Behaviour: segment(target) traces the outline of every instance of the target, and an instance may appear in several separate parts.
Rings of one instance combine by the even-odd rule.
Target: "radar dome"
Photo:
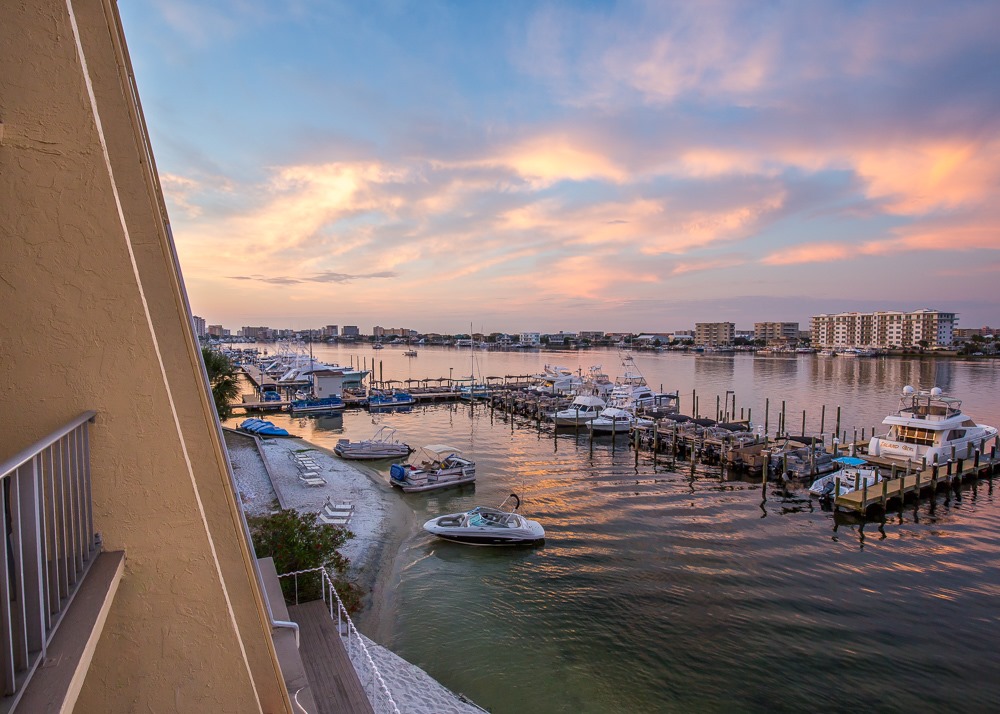
[[[913,386],[909,385],[906,385],[903,389],[903,394],[906,395],[912,395],[915,391]]]
[[[933,387],[935,388],[932,388],[930,393],[932,397],[937,397],[942,395],[942,389],[938,387]]]

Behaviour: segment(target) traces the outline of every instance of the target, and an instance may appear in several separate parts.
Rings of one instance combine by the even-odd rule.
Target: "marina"
[[[475,461],[476,483],[428,493],[393,493],[413,513],[410,529],[376,593],[379,605],[358,618],[360,630],[493,712],[516,712],[531,700],[539,712],[685,711],[686,710],[772,711],[775,651],[793,653],[782,659],[782,706],[809,711],[826,700],[821,692],[841,685],[834,673],[848,667],[857,673],[855,695],[881,711],[921,710],[929,699],[981,709],[1000,695],[992,681],[992,645],[1000,627],[992,614],[993,583],[1000,581],[1000,510],[991,474],[949,479],[942,464],[936,491],[921,476],[921,498],[904,493],[903,508],[891,496],[876,505],[870,492],[867,518],[846,503],[827,506],[808,494],[809,479],[765,481],[760,471],[729,467],[718,457],[688,461],[680,448],[675,459],[666,429],[660,447],[635,449],[634,435],[593,436],[585,427],[558,427],[543,416],[560,397],[503,392],[509,405],[520,399],[524,413],[488,401],[416,403],[408,413],[371,413],[354,406],[338,414],[296,417],[282,412],[267,419],[331,450],[341,438],[364,439],[382,425],[410,444],[450,444]],[[790,439],[774,440],[775,431],[826,433],[825,453],[836,430],[840,453],[870,440],[904,385],[939,386],[964,398],[963,410],[983,423],[997,424],[1000,408],[990,397],[1000,384],[992,365],[906,359],[824,360],[813,353],[762,360],[745,355],[636,355],[643,373],[657,391],[678,391],[681,411],[763,426],[767,414],[770,450],[798,443]],[[471,548],[441,541],[418,526],[435,517],[501,501],[513,491],[524,500],[524,510],[545,527],[545,544],[529,549]],[[386,349],[384,371],[399,381],[446,375],[450,364],[463,364],[462,352],[422,348],[418,364]],[[486,374],[537,374],[542,354],[501,353],[480,356]],[[764,451],[761,434],[733,432],[692,442],[695,450],[724,445],[758,452]],[[577,355],[573,371],[614,363],[616,353],[605,349]],[[948,659],[919,645],[928,639],[949,643]],[[515,647],[526,656],[496,660],[493,646]],[[738,668],[743,683],[738,694],[725,684]],[[390,463],[370,462],[389,484]],[[878,456],[891,491],[892,463]],[[348,355],[331,349],[329,361],[349,362]],[[783,450],[789,463],[805,446]],[[904,490],[915,484],[915,470],[903,478]],[[949,670],[948,678],[927,677],[925,672]],[[738,438],[758,439],[758,443],[735,447]],[[950,668],[953,655],[964,667]]]

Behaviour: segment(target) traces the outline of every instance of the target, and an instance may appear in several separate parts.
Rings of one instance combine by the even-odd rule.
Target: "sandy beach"
[[[364,593],[362,611],[352,618],[370,638],[372,655],[383,670],[387,683],[402,711],[416,713],[447,712],[475,714],[484,710],[440,684],[418,667],[406,662],[377,642],[387,636],[390,626],[384,613],[391,603],[392,584],[398,570],[397,556],[402,542],[417,526],[414,514],[379,473],[359,463],[342,460],[330,451],[299,438],[260,439],[226,428],[224,432],[239,498],[247,515],[268,515],[277,505],[305,512],[320,513],[326,503],[351,504],[353,510],[347,527],[354,535],[340,551],[351,561],[347,577],[359,585]],[[325,485],[307,485],[300,480],[295,454],[308,456],[315,461]]]

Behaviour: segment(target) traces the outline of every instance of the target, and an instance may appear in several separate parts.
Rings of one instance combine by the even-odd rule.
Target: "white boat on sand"
[[[414,492],[434,490],[473,482],[475,478],[475,463],[464,457],[458,449],[444,445],[430,445],[421,448],[420,463],[394,464],[390,467],[390,483],[406,492]]]
[[[354,442],[344,439],[340,439],[334,449],[335,453],[342,458],[352,460],[370,460],[406,457],[413,450],[410,446],[398,440],[395,435],[395,430],[387,426],[382,426],[370,439]]]
[[[497,508],[478,506],[466,512],[439,516],[429,520],[423,526],[424,530],[443,539],[465,544],[497,546],[506,545],[534,545],[542,543],[545,535],[543,527],[536,521],[525,518],[516,512],[521,500],[513,493]],[[514,504],[509,510],[505,510],[510,499],[514,499]]]

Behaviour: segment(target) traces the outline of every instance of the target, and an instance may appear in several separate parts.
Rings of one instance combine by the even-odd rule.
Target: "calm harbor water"
[[[418,406],[407,413],[372,415],[358,409],[336,417],[268,417],[329,448],[340,438],[365,438],[387,423],[411,444],[448,443],[477,460],[477,484],[439,493],[400,495],[420,522],[434,515],[502,501],[511,490],[523,495],[523,513],[542,522],[548,535],[544,547],[525,549],[472,548],[433,540],[417,528],[404,542],[378,623],[361,620],[362,628],[451,688],[494,712],[816,711],[852,704],[881,711],[994,711],[1000,701],[1000,599],[1000,495],[987,480],[889,513],[884,521],[866,522],[825,511],[802,490],[768,487],[705,467],[675,474],[643,452],[638,468],[623,439],[598,438],[591,454],[586,433],[561,433],[472,404]],[[1000,365],[991,361],[682,355],[665,353],[634,355],[651,386],[681,391],[681,411],[689,413],[694,389],[703,415],[715,416],[715,397],[735,392],[738,409],[751,409],[754,423],[762,423],[767,398],[772,433],[784,399],[789,430],[799,432],[805,408],[808,433],[819,431],[821,405],[826,405],[825,429],[832,431],[838,404],[842,407],[842,430],[869,429],[895,408],[902,386],[939,387],[964,400],[964,411],[983,423],[1000,424]],[[421,347],[417,358],[406,358],[399,349],[369,350],[319,347],[316,356],[329,361],[375,363],[375,376],[400,380],[469,375],[469,352]],[[545,362],[585,370],[597,363],[614,379],[619,365],[615,350],[565,353],[478,353],[477,374],[496,376],[537,373]]]

